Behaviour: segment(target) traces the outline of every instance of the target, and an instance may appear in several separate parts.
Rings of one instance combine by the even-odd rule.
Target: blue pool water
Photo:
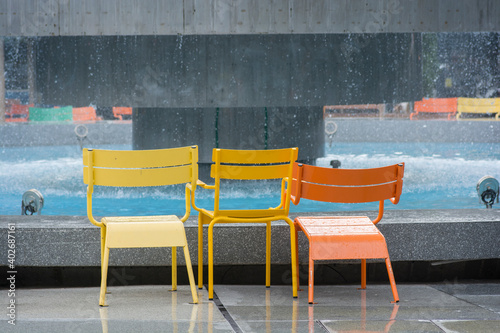
[[[376,167],[402,162],[406,163],[403,191],[399,205],[386,204],[386,209],[448,209],[485,208],[479,201],[476,190],[476,184],[481,177],[488,174],[500,180],[500,144],[496,143],[335,143],[331,146],[325,145],[325,156],[317,161],[318,165],[328,167],[332,159],[340,160],[342,168],[357,168]],[[86,215],[86,188],[82,181],[82,165],[81,152],[79,146],[47,146],[43,147],[18,147],[0,148],[0,215],[19,215],[21,211],[21,199],[24,192],[34,188],[42,193],[45,200],[42,215]],[[184,187],[176,186],[167,191],[155,188],[146,190],[128,189],[97,189],[94,215],[180,214],[183,206],[184,194]],[[225,207],[239,208],[248,207],[267,207],[277,204],[279,198],[273,195],[277,182],[267,182],[266,184],[243,186],[239,183],[230,185],[223,194]],[[291,212],[354,210],[377,209],[372,205],[347,205],[313,202],[304,200],[297,206],[291,206]],[[210,208],[213,204],[213,194],[209,191],[201,189],[197,191],[197,205]],[[127,145],[113,146],[95,146],[95,148],[130,149]]]

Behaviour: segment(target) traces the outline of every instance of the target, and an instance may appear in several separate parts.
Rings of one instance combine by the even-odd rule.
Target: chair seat
[[[385,258],[389,257],[384,237],[368,217],[364,216],[356,216],[336,217],[297,217],[294,222],[308,237],[310,244],[310,255],[313,260],[346,259],[364,259]]]
[[[183,246],[187,245],[183,222],[177,216],[173,215],[167,215],[163,216],[134,216],[106,217],[101,220],[107,229],[107,235],[106,246],[110,248],[154,247],[162,247]]]

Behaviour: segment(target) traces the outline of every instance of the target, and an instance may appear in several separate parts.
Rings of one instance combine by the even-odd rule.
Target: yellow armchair
[[[266,286],[270,287],[271,243],[271,221],[285,220],[290,227],[293,296],[297,298],[296,264],[296,252],[294,239],[295,233],[294,224],[288,216],[290,203],[290,193],[287,188],[292,176],[293,163],[297,160],[298,148],[288,148],[286,149],[262,150],[246,150],[214,149],[212,157],[214,163],[211,167],[211,176],[214,180],[214,185],[208,185],[200,181],[197,183],[201,187],[207,189],[214,190],[214,210],[197,207],[193,198],[192,205],[199,212],[198,223],[198,287],[202,289],[203,281],[203,226],[208,224],[208,271],[209,299],[213,299],[213,267],[214,263],[213,238],[213,227],[219,223],[266,223]],[[220,209],[221,179],[230,180],[258,180],[281,179],[281,203],[276,207],[264,209],[252,209],[230,210]]]

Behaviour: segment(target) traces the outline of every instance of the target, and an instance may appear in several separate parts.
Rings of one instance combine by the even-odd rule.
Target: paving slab
[[[290,286],[231,285],[216,285],[214,301],[209,301],[206,288],[199,290],[200,304],[192,304],[189,285],[180,285],[177,292],[170,291],[170,286],[162,285],[122,286],[111,287],[107,299],[109,307],[98,307],[99,287],[18,289],[15,296],[15,325],[10,324],[6,315],[0,325],[0,332],[204,332],[443,332],[498,333],[500,326],[500,280],[487,282],[473,283],[407,284],[397,284],[401,300],[398,304],[391,303],[391,292],[388,284],[369,284],[365,290],[359,290],[357,285],[329,285],[315,286],[315,305],[308,304],[307,287],[300,291],[298,298],[293,298]],[[1,297],[4,310],[9,303],[9,297]]]

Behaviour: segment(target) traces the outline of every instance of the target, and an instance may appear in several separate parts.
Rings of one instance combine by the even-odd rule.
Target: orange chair
[[[73,116],[73,121],[76,122],[94,122],[97,120],[102,120],[102,118],[101,117],[97,117],[95,108],[90,106],[88,107],[73,108],[72,112]]]
[[[301,198],[318,201],[344,203],[359,203],[379,201],[378,217],[373,221],[366,216],[327,216],[297,217],[294,221],[296,234],[295,239],[297,249],[298,230],[303,231],[309,240],[309,290],[308,301],[312,305],[314,293],[314,260],[361,259],[361,288],[366,289],[366,259],[385,259],[395,303],[399,300],[390,260],[385,239],[375,225],[383,218],[384,200],[390,199],[393,204],[398,204],[402,190],[404,169],[404,163],[384,167],[369,169],[336,169],[319,167],[295,163],[291,189],[291,200],[295,205],[299,204]]]
[[[132,115],[132,107],[113,107],[112,110],[114,117],[120,120],[123,120],[123,115]]]

